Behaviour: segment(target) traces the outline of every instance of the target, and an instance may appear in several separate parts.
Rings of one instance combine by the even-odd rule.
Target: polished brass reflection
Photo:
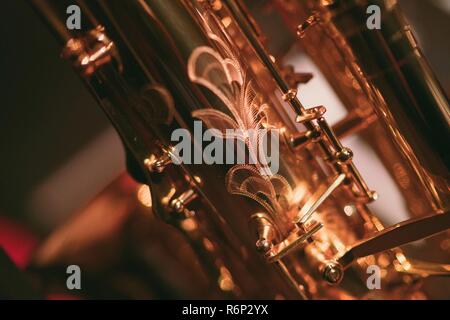
[[[269,54],[262,40],[262,33],[242,1],[230,0],[215,1],[197,0],[78,1],[88,19],[83,33],[64,31],[66,1],[33,0],[35,7],[59,35],[66,56],[80,74],[119,133],[151,190],[152,208],[155,214],[185,235],[214,286],[212,290],[227,298],[345,299],[354,298],[370,298],[372,294],[365,284],[367,266],[372,264],[383,265],[383,288],[378,294],[380,298],[414,298],[422,289],[412,284],[419,277],[449,274],[448,265],[416,262],[398,247],[449,229],[448,165],[449,117],[448,102],[434,79],[408,29],[392,2],[375,1],[386,10],[386,30],[370,35],[359,19],[366,1],[278,0],[287,23],[305,41],[307,50],[323,70],[350,110],[349,116],[333,128],[327,121],[326,106],[303,106],[295,85],[307,82],[311,76],[280,68],[276,58]],[[220,130],[278,128],[284,135],[280,147],[280,171],[275,174],[262,164],[240,165],[173,164],[169,156],[172,149],[171,132],[179,127],[193,131],[193,119],[202,120],[206,127]],[[353,161],[353,152],[341,143],[340,137],[363,131],[384,156],[385,163],[398,173],[403,169],[404,196],[418,218],[385,228],[367,206],[378,196],[366,183]],[[244,139],[250,155],[256,152],[252,142]],[[413,199],[413,191],[419,191],[420,199]]]

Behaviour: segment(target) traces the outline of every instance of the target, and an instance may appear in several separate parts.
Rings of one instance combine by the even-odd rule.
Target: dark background
[[[29,222],[38,229],[45,230],[63,219],[53,216],[49,216],[41,209],[35,209],[37,200],[50,205],[59,206],[61,215],[69,214],[77,206],[72,199],[82,200],[75,192],[87,189],[97,192],[108,179],[102,183],[95,182],[98,170],[112,170],[107,164],[98,163],[102,157],[96,156],[95,150],[83,157],[84,170],[80,172],[76,163],[70,163],[87,145],[111,127],[100,109],[66,61],[59,59],[60,48],[50,32],[37,16],[25,0],[8,0],[1,3],[0,17],[0,79],[1,83],[0,116],[0,153],[1,157],[0,176],[0,210],[4,213]],[[36,199],[36,189],[40,188],[56,172],[68,165],[64,170],[69,171],[69,180],[61,187],[55,188],[53,197],[48,196],[51,185]],[[114,177],[118,172],[98,172],[98,175]],[[111,161],[116,161],[124,156],[120,154],[111,154]],[[104,150],[99,145],[96,150],[99,154]],[[116,150],[121,147],[115,139]],[[92,188],[91,184],[98,185],[99,188]],[[59,198],[63,203],[56,204]],[[41,199],[47,197],[53,199]]]

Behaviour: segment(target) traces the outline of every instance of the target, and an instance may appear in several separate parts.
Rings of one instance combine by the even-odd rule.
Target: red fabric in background
[[[6,253],[17,266],[18,268],[23,269],[27,266],[31,258],[32,254],[38,243],[38,241],[34,235],[28,230],[19,224],[5,217],[0,215],[0,247],[2,247]]]

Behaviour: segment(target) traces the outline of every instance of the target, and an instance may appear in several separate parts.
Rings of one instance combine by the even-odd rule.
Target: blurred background
[[[32,292],[39,297],[79,297],[65,291],[65,269],[60,269],[69,262],[88,266],[92,284],[85,297],[152,298],[203,297],[208,296],[208,285],[199,270],[183,270],[194,258],[187,243],[179,247],[173,244],[184,243],[175,232],[152,217],[148,191],[125,174],[125,154],[119,138],[94,100],[89,94],[69,64],[59,58],[60,49],[50,32],[24,0],[7,0],[2,2],[0,25],[0,90],[1,95],[0,120],[0,246],[4,251],[0,256],[0,261],[11,262],[20,268],[30,268],[30,273],[40,273],[40,281],[47,281],[45,292]],[[448,36],[450,29],[450,0],[401,0],[401,4],[431,65],[448,94],[450,90],[450,43]],[[315,77],[305,89],[303,99],[316,105],[329,100],[329,105],[339,105],[331,90],[318,97],[316,89],[327,86],[314,64],[296,51],[295,55],[289,52],[292,41],[288,35],[273,34],[272,24],[281,23],[267,8],[266,1],[249,1],[250,7],[269,38],[270,51],[276,55],[287,53],[286,59],[297,69],[314,73]],[[0,271],[0,297],[29,295],[31,292],[20,292],[20,287],[1,282],[13,276],[28,289],[27,281],[37,281],[24,278],[11,267]],[[172,254],[161,251],[160,239],[170,239],[161,247],[172,248]],[[186,287],[187,279],[194,280],[199,284],[197,288]],[[339,120],[340,112],[331,110],[335,121]],[[386,185],[375,176],[373,184]],[[54,277],[60,270],[61,278]],[[43,287],[35,283],[30,287]],[[34,258],[32,269],[29,263]]]

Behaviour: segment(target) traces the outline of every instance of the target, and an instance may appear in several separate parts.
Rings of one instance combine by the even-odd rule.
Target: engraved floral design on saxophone
[[[241,65],[237,56],[224,40],[212,32],[210,28],[211,24],[205,23],[208,35],[217,46],[217,50],[207,46],[199,46],[192,52],[188,62],[188,73],[190,80],[210,90],[222,103],[226,108],[228,114],[213,108],[207,108],[196,110],[191,115],[201,120],[210,128],[215,128],[216,134],[224,138],[230,138],[224,135],[227,129],[238,129],[242,134],[234,135],[232,139],[238,139],[244,142],[255,164],[235,165],[226,174],[226,186],[229,193],[242,195],[253,199],[262,205],[272,214],[288,209],[292,191],[290,185],[284,177],[272,173],[267,165],[258,160],[258,145],[262,138],[260,129],[267,128],[269,106],[256,91],[252,80],[248,76],[245,69]],[[248,134],[249,129],[257,132],[256,137],[252,139]]]

